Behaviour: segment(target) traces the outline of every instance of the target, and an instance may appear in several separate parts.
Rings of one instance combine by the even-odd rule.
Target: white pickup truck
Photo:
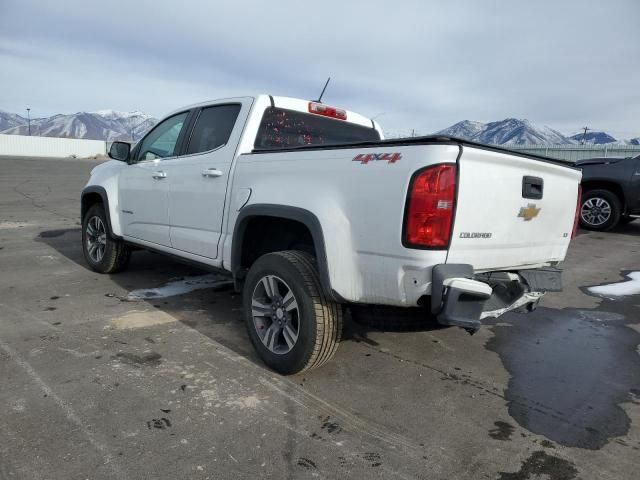
[[[383,140],[381,128],[373,121],[353,112],[305,100],[261,95],[207,102],[178,109],[156,125],[132,150],[128,143],[114,142],[109,150],[112,160],[95,167],[81,198],[83,249],[87,264],[98,272],[113,273],[126,267],[132,250],[141,247],[172,255],[214,270],[230,271],[237,289],[242,290],[247,332],[260,357],[273,369],[286,375],[322,365],[333,356],[341,337],[343,309],[374,304],[388,309],[411,308],[444,324],[477,330],[483,318],[518,308],[533,309],[545,291],[560,289],[560,272],[555,265],[563,260],[576,226],[580,171],[546,159],[447,137],[429,137]]]

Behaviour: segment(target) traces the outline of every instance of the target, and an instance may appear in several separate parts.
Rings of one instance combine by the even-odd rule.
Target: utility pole
[[[582,128],[584,129],[584,131],[583,136],[581,141],[581,145],[584,145],[585,141],[586,134],[589,129],[590,131],[590,128],[586,126]]]
[[[28,118],[28,135],[31,136],[30,118],[30,108],[27,108]]]

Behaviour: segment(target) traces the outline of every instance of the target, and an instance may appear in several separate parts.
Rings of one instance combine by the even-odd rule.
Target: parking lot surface
[[[640,295],[604,298],[591,294],[586,287],[624,281],[628,273],[640,270],[640,220],[607,234],[583,232],[574,240],[565,265],[564,292],[547,295],[538,310],[530,315],[512,313],[490,322],[473,336],[460,329],[429,328],[415,332],[385,332],[369,330],[346,319],[345,337],[334,360],[321,369],[284,378],[264,368],[252,350],[242,320],[240,299],[223,279],[149,252],[135,252],[128,271],[111,276],[94,273],[84,263],[80,244],[79,194],[95,161],[2,158],[0,170],[0,479],[204,478],[219,479],[389,478],[408,479],[637,479],[640,458]]]

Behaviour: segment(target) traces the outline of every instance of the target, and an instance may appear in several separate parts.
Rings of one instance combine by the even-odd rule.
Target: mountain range
[[[117,140],[138,140],[158,121],[154,118],[139,111],[129,112],[120,112],[112,110],[102,110],[94,112],[80,112],[73,114],[59,114],[49,117],[31,119],[31,135],[38,136],[77,138],[112,141]],[[22,116],[0,110],[0,134],[29,135],[28,120]]]
[[[640,137],[629,140],[619,140],[605,132],[589,131],[585,134],[581,133],[570,136],[566,136],[559,132],[546,126],[538,126],[525,119],[508,118],[500,121],[485,123],[475,121],[465,120],[435,133],[449,136],[453,136],[487,144],[502,145],[541,144],[569,145],[576,144],[605,144],[610,143],[640,145]]]
[[[629,140],[619,140],[605,132],[593,131],[567,136],[547,126],[539,126],[525,119],[508,118],[503,120],[486,123],[476,121],[464,120],[435,133],[437,134],[462,138],[482,143],[499,145],[522,144],[552,144],[567,145],[584,143],[591,144],[605,144],[610,143],[640,145],[640,137]],[[91,139],[111,141],[116,140],[138,141],[158,120],[139,111],[129,112],[122,112],[111,110],[101,110],[94,112],[80,112],[73,114],[59,114],[44,118],[35,118],[31,120],[31,134],[44,136]],[[28,135],[28,120],[22,116],[0,110],[0,134]],[[415,135],[416,131],[385,131],[386,138],[395,138]]]

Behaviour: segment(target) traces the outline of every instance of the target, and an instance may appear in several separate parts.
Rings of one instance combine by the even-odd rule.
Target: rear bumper
[[[561,271],[554,268],[533,269],[514,272],[491,272],[475,275],[472,266],[467,264],[442,264],[434,267],[431,297],[431,310],[441,324],[461,327],[469,329],[480,328],[482,319],[490,317],[498,317],[510,311],[518,309],[529,311],[533,311],[546,291],[561,291]]]

